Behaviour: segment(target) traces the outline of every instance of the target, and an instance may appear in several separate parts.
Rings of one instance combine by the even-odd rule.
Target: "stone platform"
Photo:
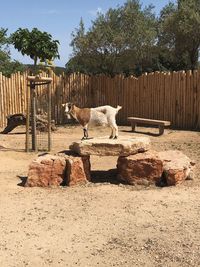
[[[115,140],[104,137],[101,137],[72,143],[70,147],[71,150],[53,155],[48,154],[39,157],[30,164],[28,173],[28,177],[25,186],[40,186],[44,187],[66,185],[70,186],[88,183],[91,179],[90,155],[105,156],[117,156],[117,173],[116,180],[124,182],[131,185],[137,184],[146,186],[152,184],[164,186],[176,185],[181,183],[187,179],[191,179],[193,175],[193,168],[195,164],[185,155],[180,151],[165,151],[157,152],[150,149],[150,139],[146,137],[121,137]]]
[[[146,137],[120,137],[117,139],[110,139],[107,137],[99,137],[97,138],[89,139],[76,142],[72,143],[70,147],[71,151],[83,156],[89,155],[108,156],[127,156],[135,154],[139,152],[144,152],[150,149],[150,139]]]

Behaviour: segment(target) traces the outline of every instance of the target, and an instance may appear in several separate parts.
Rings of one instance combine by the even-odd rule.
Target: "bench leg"
[[[160,126],[159,124],[159,135],[162,135],[164,132],[164,126]]]
[[[135,131],[136,125],[136,123],[132,123],[131,125],[132,127],[132,131]]]

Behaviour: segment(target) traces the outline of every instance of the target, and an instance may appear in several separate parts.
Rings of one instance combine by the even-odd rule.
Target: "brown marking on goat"
[[[81,109],[77,107],[74,105],[73,105],[70,111],[70,113],[75,119],[79,121],[79,122],[83,127],[88,124],[90,119],[91,113],[91,109],[89,108],[83,108]]]

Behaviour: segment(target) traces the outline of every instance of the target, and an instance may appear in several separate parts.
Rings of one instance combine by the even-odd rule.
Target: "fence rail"
[[[105,75],[90,76],[82,74],[63,74],[59,76],[52,74],[53,81],[52,86],[52,117],[58,124],[63,123],[64,119],[63,109],[61,104],[65,102],[73,102],[81,107],[91,107],[108,104],[114,106],[120,105],[124,107],[119,113],[117,118],[120,125],[127,125],[127,116],[133,116],[165,120],[170,120],[173,127],[184,129],[200,129],[200,70],[185,72],[184,71],[164,73],[160,72],[146,73],[137,78],[132,76],[126,77],[119,75],[112,78]],[[27,73],[20,74],[20,73],[13,74],[9,79],[0,73],[0,127],[6,126],[6,116],[10,114],[19,113],[26,113]],[[45,97],[46,91],[45,86],[38,87],[38,94]]]

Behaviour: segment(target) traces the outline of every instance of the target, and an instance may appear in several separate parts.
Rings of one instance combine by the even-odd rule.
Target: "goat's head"
[[[72,111],[74,107],[74,104],[72,103],[66,103],[61,105],[64,107],[64,111],[66,115],[70,114]]]

